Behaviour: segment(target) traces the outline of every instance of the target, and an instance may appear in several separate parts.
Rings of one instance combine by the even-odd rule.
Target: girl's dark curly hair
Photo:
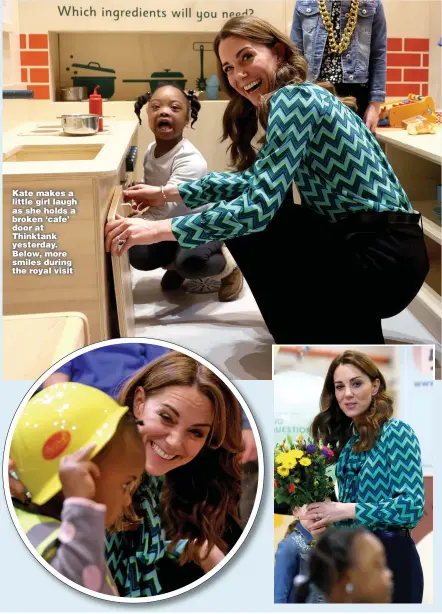
[[[360,439],[353,447],[353,452],[360,452],[370,450],[375,444],[380,435],[382,426],[393,415],[393,398],[387,393],[385,378],[371,358],[365,354],[355,351],[347,350],[335,358],[330,365],[325,380],[320,399],[320,413],[314,418],[311,428],[312,437],[316,441],[322,440],[325,445],[331,444],[337,460],[341,451],[352,435],[353,423],[352,419],[346,416],[339,407],[335,394],[334,373],[337,367],[344,364],[352,365],[361,371],[373,382],[379,379],[379,388],[369,408],[359,417],[357,426]]]
[[[333,586],[354,563],[355,547],[355,539],[369,532],[363,527],[331,527],[320,537],[316,545],[311,551],[309,559],[309,576],[297,577],[295,584],[296,603],[306,603],[311,585],[315,585],[328,597],[330,597]]]
[[[185,98],[189,108],[189,112],[191,119],[191,128],[194,124],[197,121],[199,112],[201,108],[201,105],[197,97],[196,93],[192,90],[186,92],[174,86],[162,86],[155,91],[158,91],[164,87],[173,87],[179,91]],[[147,92],[136,100],[134,107],[135,114],[137,115],[140,124],[140,126],[142,122],[141,117],[141,111],[144,105],[148,103],[152,99],[153,93]]]
[[[201,563],[200,547],[207,543],[207,554],[215,544],[225,552],[227,547],[222,537],[231,518],[239,525],[239,512],[238,508],[241,491],[242,466],[240,460],[242,449],[241,408],[232,391],[209,369],[192,358],[178,352],[170,352],[151,362],[126,383],[119,396],[119,402],[133,409],[135,392],[139,385],[143,388],[148,399],[167,387],[176,386],[194,386],[213,403],[214,415],[213,425],[203,448],[192,461],[167,473],[165,477],[161,496],[162,512],[161,517],[165,524],[167,535],[172,541],[171,549],[182,539],[188,539],[189,543],[180,558],[181,564],[191,561]]]

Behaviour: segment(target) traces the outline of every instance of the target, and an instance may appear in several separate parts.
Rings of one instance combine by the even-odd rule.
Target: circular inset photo
[[[231,559],[244,542],[258,511],[263,486],[263,454],[259,434],[251,412],[232,383],[206,360],[181,347],[161,341],[136,338],[100,342],[77,351],[55,364],[35,382],[20,404],[9,429],[4,456],[4,483],[9,511],[20,536],[35,558],[58,579],[83,593],[106,600],[129,603],[153,601],[174,597],[194,588],[212,577]]]

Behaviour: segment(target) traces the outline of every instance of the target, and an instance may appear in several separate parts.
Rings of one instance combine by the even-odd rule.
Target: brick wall
[[[386,93],[388,98],[394,98],[406,96],[410,93],[427,96],[428,94],[429,72],[429,39],[425,38],[389,38],[387,49],[387,84]]]
[[[47,34],[20,34],[21,78],[22,82],[27,85],[27,90],[34,90],[34,98],[39,99],[50,99],[50,91],[48,36]]]
[[[410,93],[428,95],[429,71],[429,38],[389,38],[387,50],[387,98],[398,98],[406,96]],[[27,84],[27,88],[34,90],[34,98],[45,99],[50,99],[48,34],[20,34],[21,58],[21,74],[22,82]]]

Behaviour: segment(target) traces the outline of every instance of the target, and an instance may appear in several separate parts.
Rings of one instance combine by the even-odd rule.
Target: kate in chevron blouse
[[[139,209],[163,205],[165,201],[183,202],[192,209],[206,203],[216,203],[203,212],[153,223],[137,218],[119,219],[106,225],[106,250],[120,256],[135,244],[151,244],[163,240],[176,241],[189,248],[215,240],[225,241],[249,285],[275,343],[383,343],[381,319],[390,317],[404,309],[418,292],[428,271],[428,260],[420,220],[376,139],[355,113],[324,88],[306,81],[307,64],[288,37],[268,23],[254,16],[239,16],[228,21],[215,39],[215,51],[223,71],[224,87],[230,98],[223,119],[223,137],[231,141],[230,149],[233,172],[214,172],[199,180],[169,187],[137,186],[125,191],[125,200],[133,200]],[[260,124],[265,130],[264,144],[258,154],[254,141]],[[291,187],[294,182],[300,195],[301,206],[294,206]]]
[[[332,445],[337,459],[336,472],[339,494],[339,503],[316,503],[308,506],[307,519],[317,521],[311,526],[313,530],[335,523],[364,525],[378,536],[385,546],[388,565],[393,572],[394,584],[393,603],[421,603],[423,595],[423,574],[419,556],[410,532],[418,523],[424,512],[424,486],[419,442],[412,428],[405,423],[393,417],[393,402],[386,389],[385,379],[373,361],[364,354],[348,350],[336,357],[329,366],[321,396],[321,410],[312,423],[313,438]]]
[[[214,373],[189,356],[173,351],[159,357],[137,372],[122,388],[118,401],[130,407],[137,418],[143,421],[140,431],[145,447],[146,459],[145,474],[133,497],[133,509],[127,511],[127,522],[119,524],[119,531],[109,534],[106,543],[106,560],[121,596],[134,598],[156,595],[163,591],[157,571],[157,564],[166,556],[177,559],[183,564],[192,561],[207,572],[219,562],[227,551],[226,536],[235,524],[239,525],[238,508],[241,485],[240,453],[242,449],[241,436],[241,411],[238,402],[230,390]],[[160,514],[160,490],[161,494],[161,519]]]

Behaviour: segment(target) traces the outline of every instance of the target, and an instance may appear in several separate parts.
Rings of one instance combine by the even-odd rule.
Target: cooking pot
[[[98,133],[99,124],[99,120],[101,116],[93,114],[82,114],[66,114],[61,116],[62,130],[64,134],[76,136],[91,135]]]
[[[171,72],[170,69],[165,69],[164,72],[153,72],[149,80],[149,83],[152,93],[160,87],[167,85],[171,85],[183,90],[187,81],[182,73],[178,72]]]
[[[88,99],[88,92],[86,87],[82,86],[75,87],[61,88],[61,101],[82,101]]]
[[[96,85],[100,86],[100,93],[102,97],[107,99],[111,98],[114,94],[115,90],[115,76],[111,77],[95,76],[97,77],[73,76],[72,79],[74,86],[82,86],[86,87],[88,96],[92,95]]]
[[[103,98],[108,99],[114,95],[115,88],[115,69],[103,67],[97,62],[90,62],[87,64],[72,63],[72,67],[84,69],[85,70],[114,75],[114,76],[75,76],[71,77],[74,86],[83,86],[87,88],[87,93],[89,97],[93,93],[96,86],[100,86],[100,93]]]

